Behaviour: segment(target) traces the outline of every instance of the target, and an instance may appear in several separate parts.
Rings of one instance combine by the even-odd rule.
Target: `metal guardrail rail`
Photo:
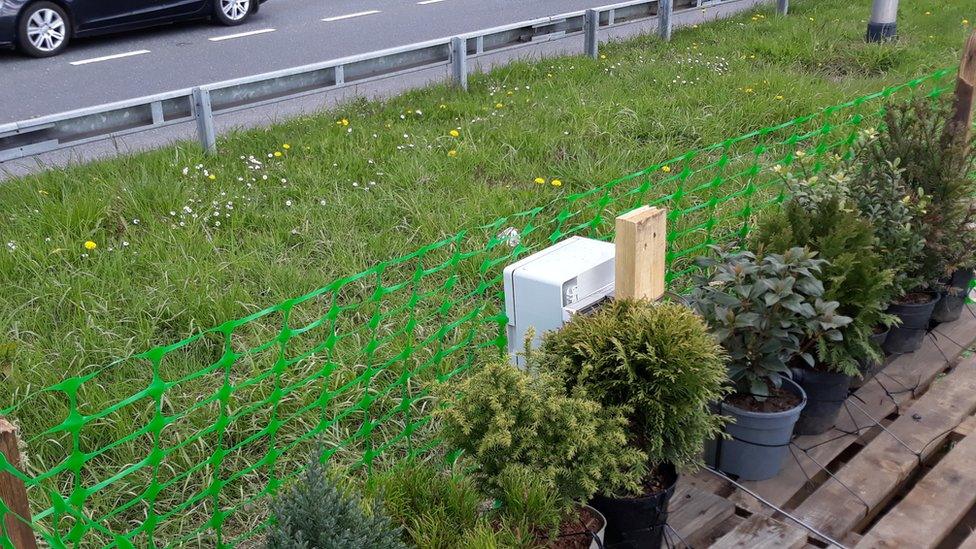
[[[7,161],[181,123],[196,122],[200,142],[207,152],[216,152],[214,116],[421,70],[444,67],[458,86],[467,89],[467,59],[580,34],[584,35],[584,53],[596,58],[598,49],[597,31],[658,17],[660,37],[670,40],[673,13],[727,2],[731,0],[632,0],[625,2],[505,25],[452,37],[448,37],[277,71],[75,110],[28,120],[0,125],[0,162]],[[779,11],[786,13],[788,0],[779,0]]]

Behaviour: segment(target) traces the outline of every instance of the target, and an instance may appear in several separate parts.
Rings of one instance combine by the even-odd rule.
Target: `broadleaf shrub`
[[[772,252],[782,254],[796,247],[804,247],[817,253],[817,259],[823,261],[819,277],[824,287],[823,300],[839,304],[837,311],[852,320],[840,329],[841,339],[820,338],[815,368],[853,375],[858,374],[858,360],[880,360],[880,354],[870,340],[876,326],[890,321],[884,312],[892,296],[894,274],[886,269],[876,246],[877,241],[872,223],[860,215],[858,208],[850,206],[845,195],[851,177],[843,170],[829,176],[829,183],[821,183],[818,176],[810,174],[801,163],[801,175],[788,174],[786,184],[792,197],[781,207],[765,217],[750,239],[751,248],[759,253]]]
[[[714,336],[730,354],[729,375],[739,393],[763,399],[770,394],[770,387],[781,388],[783,377],[791,377],[790,366],[799,359],[811,367],[816,363],[815,353],[824,353],[827,341],[841,341],[841,329],[852,321],[838,312],[839,302],[824,300],[825,288],[819,277],[827,261],[816,259],[816,253],[801,247],[795,247],[783,254],[769,253],[759,258],[750,251],[727,252],[716,249],[717,257],[701,257],[696,262],[707,273],[696,277],[691,300],[693,306],[707,321]]]
[[[704,441],[715,436],[721,429],[724,419],[711,411],[710,405],[724,397],[727,378],[725,353],[708,331],[702,320],[690,308],[674,303],[650,303],[643,301],[615,300],[591,315],[577,315],[560,330],[546,334],[542,343],[543,363],[557,372],[571,390],[583,389],[592,398],[609,407],[627,407],[631,444],[645,452],[652,467],[669,462],[680,468],[691,468],[700,465]]]

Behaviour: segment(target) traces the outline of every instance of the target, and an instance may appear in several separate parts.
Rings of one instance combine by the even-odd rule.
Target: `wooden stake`
[[[21,480],[8,473],[0,473],[0,498],[10,510],[25,519],[30,520],[30,513],[25,485]],[[34,535],[29,525],[11,513],[7,513],[4,518],[6,533],[15,548],[20,549],[38,549]],[[20,468],[20,457],[15,427],[5,419],[0,418],[0,449],[8,463]]]
[[[954,111],[951,119],[946,127],[945,140],[950,140],[952,134],[966,142],[972,129],[974,100],[976,96],[976,30],[970,36],[963,49],[963,53],[956,86]]]
[[[665,293],[667,214],[665,209],[644,206],[616,218],[615,259],[615,298],[620,299],[644,299],[654,301],[660,299]]]

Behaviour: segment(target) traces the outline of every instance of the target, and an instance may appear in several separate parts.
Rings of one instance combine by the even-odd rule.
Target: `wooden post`
[[[967,142],[972,128],[974,100],[976,96],[976,30],[970,36],[963,49],[962,59],[958,75],[955,93],[954,111],[951,119],[945,128],[944,143],[948,142],[955,138],[961,138],[963,142]]]
[[[0,498],[11,511],[27,520],[31,519],[25,485],[21,480],[8,473],[0,473]],[[37,549],[36,541],[32,530],[29,525],[10,513],[7,513],[4,521],[6,533],[15,548],[20,549]],[[20,468],[20,457],[15,427],[5,419],[0,418],[0,450],[6,458],[7,462],[16,467]]]
[[[667,214],[666,209],[644,206],[616,218],[615,259],[615,299],[644,299],[654,301],[660,299],[665,293]]]

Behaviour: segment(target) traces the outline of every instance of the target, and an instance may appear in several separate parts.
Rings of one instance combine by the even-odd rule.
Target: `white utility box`
[[[536,332],[531,346],[538,347],[543,333],[561,328],[574,314],[583,313],[597,306],[613,294],[615,272],[614,268],[615,246],[611,243],[580,237],[571,237],[504,268],[504,284],[506,311],[508,319],[507,333],[509,350],[515,363],[522,366],[525,360],[517,354],[523,349],[526,335],[530,328]]]

